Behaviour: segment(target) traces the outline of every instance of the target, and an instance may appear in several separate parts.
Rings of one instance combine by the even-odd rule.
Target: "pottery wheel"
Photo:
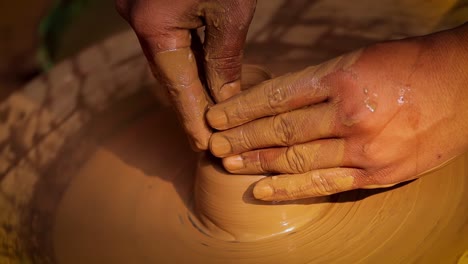
[[[405,263],[424,257],[423,263],[454,260],[466,249],[468,239],[466,202],[468,198],[466,174],[466,157],[461,158],[441,170],[422,179],[388,191],[358,191],[337,195],[328,202],[317,205],[319,212],[302,228],[266,239],[252,242],[223,241],[203,233],[191,211],[191,187],[189,182],[194,170],[193,160],[183,134],[168,113],[162,110],[154,110],[130,125],[112,139],[104,143],[93,155],[70,185],[57,212],[57,225],[55,231],[55,252],[59,263],[221,263],[225,262],[246,263],[322,263],[332,262],[355,263],[360,261],[372,263]],[[263,225],[268,226],[272,220],[265,217]],[[283,206],[259,204],[257,211],[266,206]],[[255,211],[250,217],[255,222]],[[311,217],[306,210],[304,216]]]
[[[175,124],[175,119],[162,110],[155,110],[133,123],[96,151],[66,192],[58,212],[55,233],[55,249],[59,263],[221,263],[225,262],[246,263],[322,263],[332,262],[355,263],[359,261],[373,263],[407,263],[423,258],[420,263],[454,261],[467,247],[468,239],[466,202],[468,198],[466,174],[466,155],[441,170],[422,179],[388,191],[358,191],[337,195],[329,202],[318,206],[324,207],[309,223],[297,230],[255,242],[227,242],[211,237],[200,230],[191,211],[191,190],[189,182],[194,170],[194,164],[182,133]],[[94,169],[105,164],[113,165],[102,167],[102,172]],[[270,224],[271,219],[265,217],[264,225]]]
[[[173,113],[158,93],[155,98],[146,93],[148,86],[161,91],[152,80],[137,44],[128,32],[86,51],[75,59],[57,67],[47,76],[36,80],[21,92],[13,95],[1,105],[2,116],[6,121],[2,131],[9,140],[2,153],[2,195],[16,202],[1,204],[7,218],[2,218],[3,223],[8,223],[13,231],[4,241],[19,244],[36,263],[339,263],[456,263],[468,249],[468,155],[463,155],[444,167],[417,180],[388,189],[352,191],[313,201],[300,201],[290,204],[261,203],[246,199],[242,201],[259,210],[283,207],[307,210],[305,223],[288,228],[290,218],[284,217],[285,231],[255,239],[222,238],[212,234],[196,213],[193,188],[199,157],[192,152]],[[243,216],[267,225],[273,221],[270,217],[263,219],[253,214]],[[96,61],[94,65],[81,63],[91,58]]]

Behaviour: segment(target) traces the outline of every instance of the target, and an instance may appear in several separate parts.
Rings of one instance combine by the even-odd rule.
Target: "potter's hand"
[[[222,101],[240,91],[240,75],[242,51],[248,29],[255,7],[256,0],[116,0],[116,5],[119,12],[130,24],[136,33],[154,74],[168,89],[181,121],[192,142],[195,149],[202,150],[207,149],[211,132],[205,121],[205,112],[210,102],[198,76],[205,76],[202,72],[206,72],[206,77],[211,94],[216,101]],[[204,44],[203,48],[199,38],[195,38],[194,30],[206,25]],[[194,54],[201,55],[202,62],[195,59]],[[197,69],[197,62],[204,66]]]
[[[261,179],[254,188],[254,197],[264,200],[287,200],[326,195],[358,188],[378,188],[413,179],[462,153],[468,149],[468,44],[468,26],[454,30],[420,38],[374,45],[302,71],[265,82],[211,108],[207,114],[209,125],[223,132],[214,133],[210,142],[212,154],[223,158],[224,167],[232,173],[249,174],[277,173],[282,175]]]

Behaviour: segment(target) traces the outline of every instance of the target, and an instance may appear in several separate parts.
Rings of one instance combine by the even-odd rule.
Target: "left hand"
[[[229,172],[240,174],[258,174],[273,173],[282,175],[263,178],[254,187],[254,197],[264,200],[287,200],[326,195],[358,188],[371,188],[384,187],[415,178],[459,155],[468,149],[468,110],[467,73],[468,51],[464,43],[468,37],[467,25],[458,29],[421,38],[378,44],[301,71],[265,82],[211,108],[206,115],[211,127],[224,131],[213,134],[209,143],[213,155],[224,158],[222,163]]]
[[[127,20],[134,30],[139,40],[153,73],[166,89],[182,125],[188,135],[193,148],[198,151],[207,149],[211,131],[205,121],[205,113],[213,98],[216,103],[222,101],[241,91],[240,82],[241,62],[248,29],[255,10],[256,0],[115,0],[118,12]],[[205,26],[205,36],[203,44],[195,30]],[[209,89],[205,89],[205,80]]]

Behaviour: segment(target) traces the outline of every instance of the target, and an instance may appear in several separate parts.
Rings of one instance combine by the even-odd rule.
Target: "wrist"
[[[446,117],[447,127],[454,126],[453,140],[458,144],[459,151],[468,151],[468,145],[468,70],[468,31],[468,22],[460,27],[419,38],[422,48],[426,50],[429,55],[424,62],[428,65],[427,78],[431,80],[435,89],[429,89],[436,104],[441,103],[439,111],[446,111]]]

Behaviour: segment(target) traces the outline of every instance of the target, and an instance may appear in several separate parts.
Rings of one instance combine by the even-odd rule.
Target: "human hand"
[[[209,123],[214,129],[223,130],[212,135],[209,147],[215,156],[222,157],[224,166],[230,172],[240,174],[257,174],[274,173],[280,176],[265,177],[254,186],[254,197],[264,200],[287,200],[326,195],[353,189],[386,187],[415,178],[445,163],[468,149],[468,45],[468,26],[430,36],[374,45],[310,68],[265,82],[211,108],[206,115]]]
[[[205,120],[205,113],[211,102],[210,96],[204,88],[203,83],[205,77],[213,99],[217,102],[223,101],[240,91],[240,79],[242,52],[246,36],[255,8],[256,0],[116,0],[117,11],[130,23],[136,33],[153,72],[156,77],[168,90],[173,104],[186,131],[191,139],[194,150],[206,150],[211,132]],[[195,30],[206,25],[204,43],[202,44]]]

